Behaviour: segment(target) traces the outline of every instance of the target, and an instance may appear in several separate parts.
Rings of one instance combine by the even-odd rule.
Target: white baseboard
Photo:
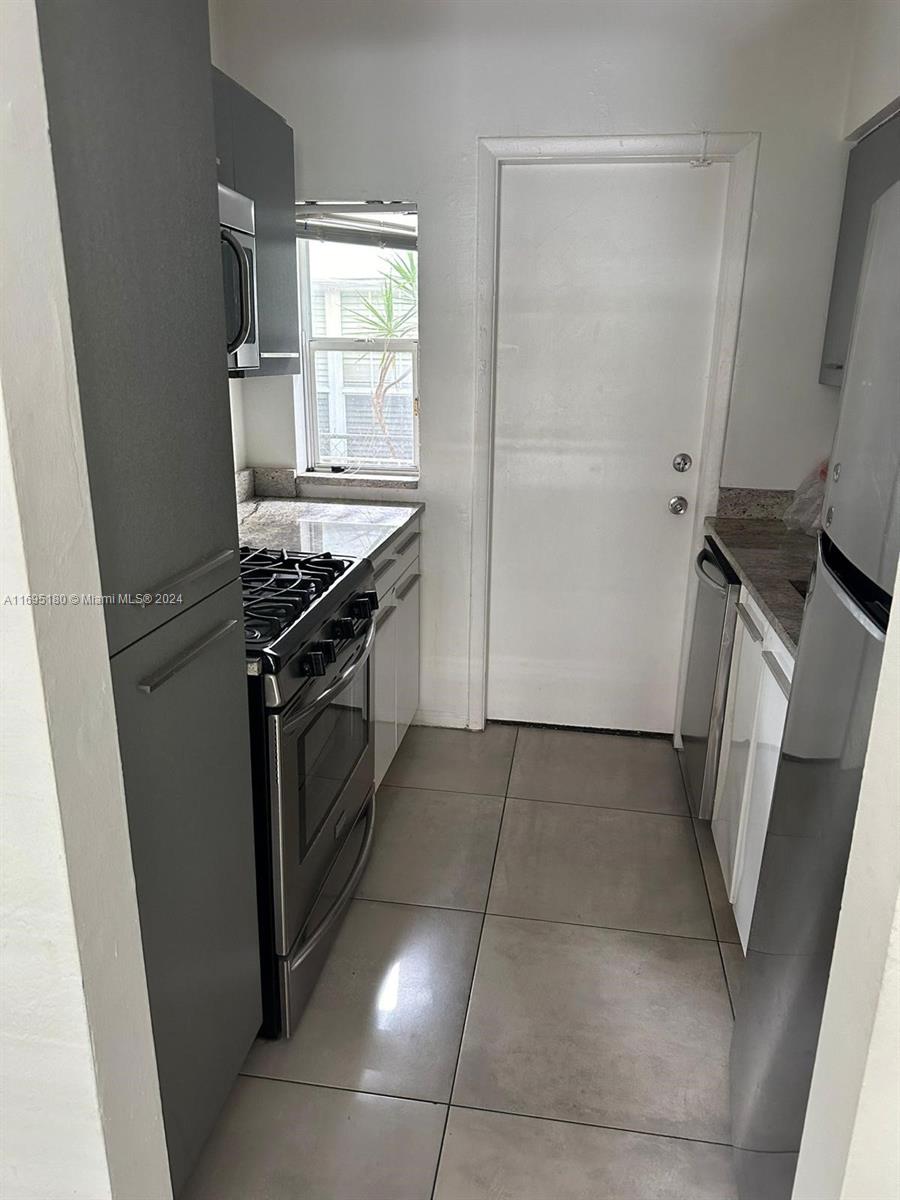
[[[467,720],[467,713],[447,712],[429,709],[419,709],[413,720],[414,725],[419,726],[464,729],[468,727]]]

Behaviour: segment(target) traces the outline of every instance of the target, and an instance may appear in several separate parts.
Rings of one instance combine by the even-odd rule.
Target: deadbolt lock
[[[674,515],[682,515],[688,510],[688,500],[683,496],[673,496],[668,503],[669,511]]]
[[[676,472],[683,473],[687,472],[691,468],[693,461],[691,455],[685,452],[680,452],[673,457],[672,466]]]

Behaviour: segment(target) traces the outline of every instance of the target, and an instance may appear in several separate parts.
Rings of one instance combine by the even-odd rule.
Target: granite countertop
[[[381,550],[401,534],[405,527],[424,510],[422,503],[361,503],[339,500],[271,499],[256,497],[238,504],[239,541],[242,546],[277,548],[305,552],[329,551],[335,554],[350,557],[368,557]]]
[[[816,538],[788,529],[780,519],[760,518],[714,517],[706,520],[706,531],[714,538],[742,582],[747,588],[791,654],[796,654],[804,606],[804,599],[791,584],[792,580],[807,580],[816,558]]]

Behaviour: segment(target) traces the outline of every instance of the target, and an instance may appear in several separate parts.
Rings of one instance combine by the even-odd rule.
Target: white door
[[[490,585],[487,717],[599,728],[672,732],[703,417],[710,363],[728,170],[724,163],[694,169],[683,163],[557,163],[505,166],[500,194],[495,439]],[[691,508],[683,517],[670,514],[667,502],[675,495],[685,495]],[[679,451],[693,456],[693,469],[677,474],[671,462]]]

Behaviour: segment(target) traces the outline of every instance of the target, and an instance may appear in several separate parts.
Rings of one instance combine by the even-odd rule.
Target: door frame
[[[726,162],[729,166],[721,261],[709,374],[697,467],[699,479],[692,531],[694,546],[701,544],[704,520],[716,510],[736,351],[760,139],[759,132],[725,133],[700,132],[687,134],[607,136],[479,138],[477,148],[476,315],[475,397],[472,465],[469,640],[468,651],[468,728],[483,729],[486,721],[496,393],[496,343],[500,202],[503,172],[518,165],[582,163],[685,162],[700,169],[712,162]],[[682,641],[676,726],[677,734],[694,596],[689,575],[685,628]]]

